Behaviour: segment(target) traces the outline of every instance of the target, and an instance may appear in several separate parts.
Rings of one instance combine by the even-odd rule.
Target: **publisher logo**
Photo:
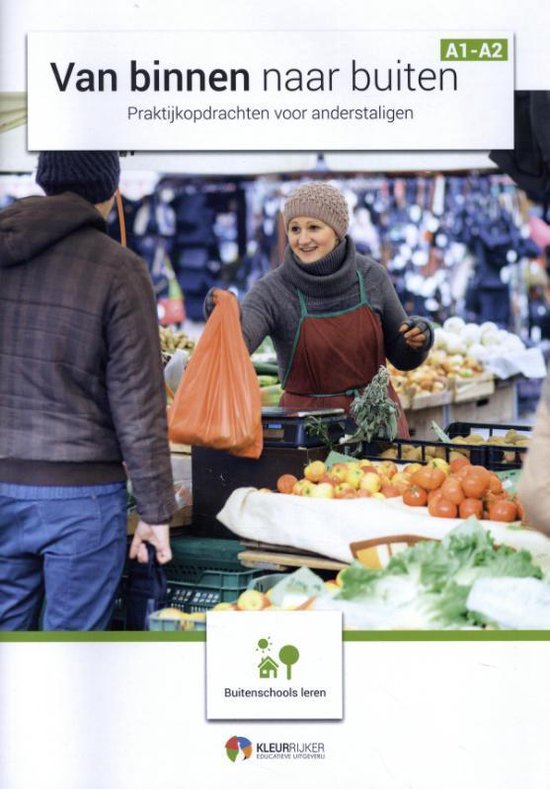
[[[251,741],[244,737],[238,736],[232,736],[225,744],[226,753],[229,760],[233,762],[237,762],[247,760],[252,756],[253,748]]]

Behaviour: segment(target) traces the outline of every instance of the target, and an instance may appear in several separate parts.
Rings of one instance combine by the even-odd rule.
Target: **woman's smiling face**
[[[288,238],[291,249],[297,258],[303,263],[314,263],[329,254],[339,243],[339,239],[332,227],[318,219],[309,217],[295,217],[288,224]]]

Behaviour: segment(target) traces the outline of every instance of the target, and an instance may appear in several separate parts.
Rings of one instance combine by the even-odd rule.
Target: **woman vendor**
[[[241,307],[242,332],[249,351],[253,352],[267,335],[271,337],[276,351],[282,387],[285,391],[280,404],[292,408],[311,409],[344,407],[347,413],[353,399],[370,381],[387,357],[398,370],[412,370],[424,361],[434,339],[429,321],[417,317],[407,318],[390,278],[384,267],[370,258],[357,253],[354,242],[348,234],[349,214],[345,198],[337,188],[325,182],[311,182],[299,186],[287,199],[282,210],[288,243],[282,264],[259,280],[244,298]],[[404,437],[409,436],[406,421],[401,408],[397,435]],[[213,297],[209,294],[205,303],[205,313],[211,312]],[[390,396],[399,403],[397,395],[390,385]]]

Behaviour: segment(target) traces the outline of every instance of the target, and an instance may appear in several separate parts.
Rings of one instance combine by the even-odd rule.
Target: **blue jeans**
[[[126,551],[126,513],[127,497],[125,483],[85,486],[35,486],[0,483],[0,630],[37,630],[41,613],[43,630],[104,630],[108,625],[123,570]]]

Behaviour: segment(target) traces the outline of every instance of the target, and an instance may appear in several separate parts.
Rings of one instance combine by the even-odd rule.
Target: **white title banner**
[[[514,76],[512,35],[496,32],[259,32],[120,32],[114,33],[38,32],[28,33],[28,150],[106,149],[206,151],[307,150],[468,150],[513,147],[513,102]]]

